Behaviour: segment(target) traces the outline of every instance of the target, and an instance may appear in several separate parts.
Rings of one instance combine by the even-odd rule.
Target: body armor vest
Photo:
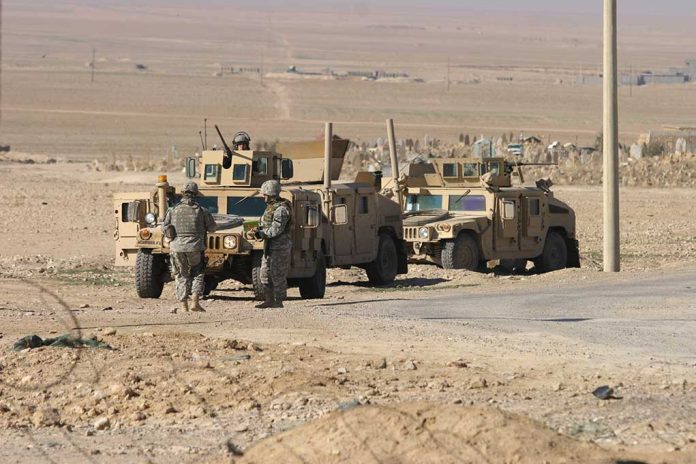
[[[177,237],[199,237],[204,240],[206,233],[204,212],[198,204],[193,201],[187,202],[184,200],[172,210],[171,218],[171,222],[174,227]]]
[[[281,235],[285,235],[289,234],[291,230],[292,218],[292,205],[288,200],[284,199],[278,199],[268,204],[260,221],[260,224],[263,229],[267,229],[270,228],[273,222],[273,217],[276,210],[282,205],[287,206],[290,213],[289,218]]]

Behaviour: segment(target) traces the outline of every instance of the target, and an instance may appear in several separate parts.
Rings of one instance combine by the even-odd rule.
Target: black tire
[[[207,296],[218,287],[219,281],[215,278],[211,276],[206,276],[204,282],[204,295]]]
[[[398,254],[396,246],[392,237],[386,233],[380,233],[377,256],[375,260],[367,265],[365,268],[370,284],[377,286],[387,285],[393,282],[398,272]]]
[[[252,283],[254,294],[255,300],[262,301],[265,299],[264,286],[261,281],[260,274],[261,276],[261,265],[263,253],[259,251],[253,251],[252,254]]]
[[[542,255],[535,259],[535,266],[538,271],[543,273],[556,271],[567,267],[568,257],[568,251],[565,239],[558,232],[550,231],[547,235]]]
[[[312,277],[299,279],[299,288],[300,294],[303,299],[320,299],[324,298],[326,287],[326,263],[325,256],[322,250],[319,250],[317,254],[317,262],[315,272]]]
[[[480,254],[478,245],[474,237],[467,233],[460,233],[456,239],[444,241],[442,246],[441,257],[442,267],[445,269],[465,269],[473,271],[478,271],[480,264]]]
[[[160,297],[162,293],[164,285],[165,272],[167,272],[167,268],[165,256],[160,254],[154,254],[149,250],[139,250],[136,258],[135,279],[135,283],[137,295],[141,298],[155,299]]]

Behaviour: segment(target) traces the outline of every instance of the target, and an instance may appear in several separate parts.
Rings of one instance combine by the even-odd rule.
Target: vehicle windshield
[[[212,214],[218,214],[218,198],[213,196],[209,197],[204,197],[200,196],[196,198],[196,202],[202,207]]]
[[[481,195],[467,195],[464,194],[460,195],[449,195],[449,211],[486,211],[486,205],[485,196]]]
[[[442,195],[413,195],[409,194],[406,198],[406,212],[417,211],[423,211],[437,209],[442,209]]]
[[[264,213],[266,205],[263,197],[259,196],[250,197],[240,196],[231,196],[227,198],[227,214],[249,217],[260,218]]]

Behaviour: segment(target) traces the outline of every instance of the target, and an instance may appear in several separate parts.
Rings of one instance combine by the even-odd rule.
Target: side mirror
[[[344,203],[343,205],[337,205],[332,208],[333,214],[333,223],[336,225],[344,225],[348,223],[348,212],[347,207]]]
[[[198,163],[198,158],[194,157],[187,157],[186,162],[185,173],[187,178],[193,178],[198,177],[198,171],[197,173]]]
[[[321,218],[318,206],[314,205],[307,205],[306,209],[305,228],[316,228],[319,226]]]
[[[290,179],[292,178],[294,174],[293,163],[291,159],[282,159],[281,162],[281,178],[284,180]]]

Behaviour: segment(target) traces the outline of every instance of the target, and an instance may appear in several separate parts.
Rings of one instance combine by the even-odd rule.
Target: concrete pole
[[[604,170],[603,174],[604,204],[603,218],[604,234],[603,258],[604,266],[604,272],[620,272],[619,182],[618,163],[618,106],[617,71],[617,0],[604,0],[604,111],[603,152]]]
[[[331,178],[332,156],[332,123],[328,121],[325,125],[325,139],[324,162],[324,189],[329,190],[331,187]]]
[[[398,157],[397,154],[395,136],[395,132],[393,119],[386,119],[387,128],[391,167],[393,183],[397,194],[398,203],[403,207],[402,194],[401,190],[398,185],[399,171]]]

